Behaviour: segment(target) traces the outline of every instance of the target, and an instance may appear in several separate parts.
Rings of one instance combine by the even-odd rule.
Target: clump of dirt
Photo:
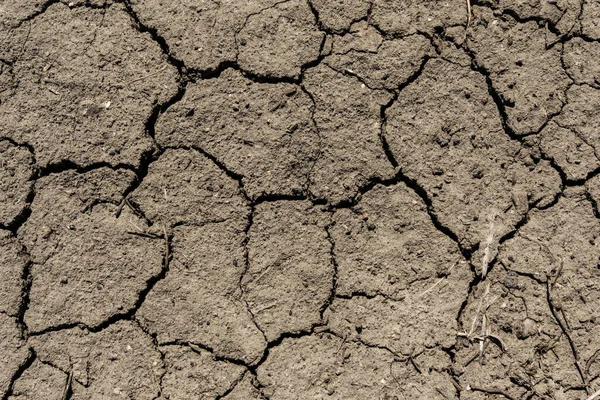
[[[99,163],[114,165],[127,164],[138,167],[144,154],[152,149],[152,140],[146,133],[146,122],[152,113],[154,105],[173,96],[177,88],[175,68],[167,63],[159,45],[151,40],[150,35],[136,30],[123,5],[117,4],[104,8],[72,7],[59,3],[49,7],[32,21],[25,22],[9,32],[9,39],[0,44],[0,58],[8,62],[18,83],[13,95],[3,101],[0,107],[0,118],[3,122],[3,135],[18,143],[27,143],[35,149],[36,162],[42,167],[67,161],[83,167]]]
[[[154,347],[151,339],[133,322],[120,321],[98,332],[93,332],[80,328],[74,328],[48,333],[42,336],[30,338],[30,342],[36,349],[36,360],[33,366],[38,374],[33,375],[26,371],[23,377],[18,380],[14,390],[15,398],[28,398],[37,397],[39,390],[46,392],[49,398],[60,398],[65,391],[73,398],[104,398],[128,396],[141,399],[153,399],[161,392],[159,380],[163,373],[164,364],[161,353]],[[37,381],[42,381],[41,389],[37,389]]]
[[[243,27],[237,35],[237,41],[239,45],[237,57],[238,65],[244,70],[261,76],[278,77],[298,77],[302,71],[302,67],[315,61],[318,57],[325,34],[317,29],[315,17],[311,11],[308,3],[302,0],[290,0],[262,10],[258,13],[249,15]]]
[[[600,222],[600,161],[598,133],[600,104],[600,7],[597,2],[575,0],[523,1],[260,0],[256,1],[76,0],[0,1],[0,396],[1,400],[138,399],[144,400],[223,399],[228,400],[349,399],[590,400],[600,390]]]
[[[311,116],[313,106],[310,96],[296,85],[288,83],[270,83],[254,82],[235,69],[225,69],[218,78],[203,80],[189,85],[182,99],[167,110],[158,122],[156,129],[156,140],[161,147],[199,148],[218,160],[229,172],[241,178],[245,191],[252,198],[273,194],[293,195],[301,192],[307,184],[307,176],[318,156],[320,139]]]
[[[425,66],[420,76],[399,94],[397,101],[387,110],[385,133],[391,153],[401,166],[406,176],[424,190],[440,223],[456,234],[461,245],[467,249],[484,248],[486,242],[495,243],[514,229],[527,214],[532,205],[547,206],[560,191],[560,175],[540,154],[534,143],[514,140],[503,131],[502,120],[493,99],[488,92],[484,77],[471,69],[443,60],[431,60]],[[449,78],[440,81],[440,75]]]
[[[32,264],[30,268],[31,278],[28,307],[24,316],[26,324],[33,332],[51,329],[57,326],[83,324],[97,327],[117,313],[126,313],[136,305],[139,295],[147,286],[147,281],[161,272],[165,248],[163,240],[138,234],[144,232],[146,221],[126,208],[116,217],[121,195],[134,176],[130,171],[114,171],[108,168],[102,168],[85,173],[70,171],[60,174],[53,174],[37,180],[35,188],[36,194],[31,206],[31,216],[19,231],[19,238],[28,250]]]
[[[347,202],[371,182],[388,179],[393,176],[393,167],[386,158],[380,141],[381,123],[381,108],[394,97],[390,92],[383,90],[372,90],[357,78],[335,70],[322,64],[307,71],[303,84],[314,102],[314,110],[313,119],[316,125],[320,140],[320,155],[311,170],[309,185],[310,194],[319,199],[326,199],[329,203],[337,204]]]

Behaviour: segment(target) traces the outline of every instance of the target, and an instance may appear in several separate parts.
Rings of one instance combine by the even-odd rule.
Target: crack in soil
[[[391,179],[371,178],[368,183],[359,188],[351,199],[337,204],[331,204],[324,198],[316,198],[310,191],[312,173],[324,150],[319,125],[315,118],[317,104],[313,95],[303,84],[306,71],[320,65],[326,58],[324,52],[327,35],[347,35],[351,28],[338,31],[326,28],[320,18],[320,14],[311,0],[307,3],[319,29],[324,35],[319,48],[319,56],[303,64],[297,77],[280,77],[243,70],[238,63],[238,35],[244,28],[250,18],[291,0],[281,1],[248,15],[234,35],[236,50],[236,61],[223,61],[214,69],[201,70],[187,67],[183,60],[173,57],[168,41],[157,29],[144,23],[134,10],[129,0],[122,0],[122,4],[139,32],[148,33],[166,57],[168,63],[176,68],[179,81],[177,91],[170,99],[154,106],[145,124],[145,132],[153,141],[153,148],[143,154],[139,167],[126,163],[111,164],[106,162],[91,163],[83,166],[67,159],[36,169],[31,180],[33,184],[27,196],[23,210],[6,226],[0,224],[0,229],[9,230],[15,238],[18,231],[28,220],[32,212],[31,205],[36,196],[35,183],[39,179],[68,171],[84,174],[97,169],[125,170],[135,172],[136,178],[123,194],[123,202],[129,202],[128,198],[142,183],[148,174],[149,167],[161,157],[166,150],[180,150],[195,151],[207,158],[227,176],[235,181],[250,210],[244,232],[244,268],[239,279],[238,285],[250,319],[266,340],[266,335],[257,322],[246,299],[243,280],[249,268],[249,251],[248,244],[256,207],[262,203],[282,201],[309,201],[315,206],[324,206],[331,217],[336,211],[355,207],[364,195],[379,185],[388,187],[402,182],[420,198],[435,229],[456,243],[464,260],[468,262],[473,277],[456,319],[458,326],[474,290],[485,279],[476,273],[471,257],[479,248],[477,244],[467,249],[461,244],[457,234],[439,221],[430,196],[423,186],[403,172],[386,139],[387,111],[397,100],[400,92],[419,78],[431,58],[442,57],[437,39],[444,40],[465,51],[471,60],[470,68],[485,79],[489,95],[495,104],[506,136],[522,145],[527,137],[535,137],[565,109],[569,99],[563,101],[558,111],[549,114],[539,129],[519,135],[509,126],[505,100],[494,84],[492,74],[476,61],[476,54],[468,48],[449,39],[421,31],[414,33],[428,38],[436,51],[437,56],[425,56],[416,71],[398,87],[390,91],[392,99],[380,108],[379,141],[386,158],[396,172]],[[310,98],[312,104],[311,119],[319,139],[319,152],[307,174],[303,194],[266,193],[251,199],[244,187],[244,176],[232,170],[225,162],[199,146],[162,146],[155,140],[156,126],[162,114],[185,97],[187,86],[202,80],[219,78],[226,69],[238,70],[244,77],[255,83],[272,84],[286,83],[295,85]],[[215,398],[226,398],[248,376],[264,398],[270,398],[264,394],[265,386],[258,380],[257,369],[267,362],[271,351],[287,339],[298,339],[313,335],[330,334],[346,341],[348,339],[329,330],[324,315],[336,298],[347,299],[362,297],[369,299],[380,297],[390,300],[400,300],[378,292],[357,291],[347,295],[337,295],[338,269],[335,241],[330,231],[333,221],[324,227],[330,247],[329,255],[332,272],[331,286],[328,297],[319,310],[320,322],[312,325],[310,329],[297,332],[284,332],[267,344],[261,358],[249,364],[241,360],[217,355],[214,349],[202,343],[178,341],[161,343],[137,321],[136,314],[155,285],[166,277],[169,271],[172,235],[166,231],[155,239],[165,241],[164,255],[160,272],[147,280],[135,303],[129,310],[116,313],[97,325],[87,326],[79,322],[53,326],[39,331],[29,331],[24,318],[29,305],[32,260],[27,248],[22,244],[22,251],[27,259],[20,278],[22,283],[20,307],[17,318],[23,340],[81,326],[91,332],[100,332],[120,321],[134,321],[151,340],[164,361],[165,355],[161,348],[168,345],[187,346],[194,345],[214,355],[214,359],[245,367],[245,371]],[[564,63],[564,44],[577,37],[587,42],[600,42],[584,34],[574,26],[565,34],[557,28],[557,22],[538,16],[524,18],[511,8],[498,9],[483,1],[477,1],[472,4],[489,7],[501,17],[509,17],[520,23],[535,22],[544,26],[558,38],[547,46],[547,50],[561,45],[561,66],[571,81],[564,93],[577,84]],[[500,245],[516,237],[529,220],[532,209],[547,210],[555,206],[563,196],[566,188],[582,186],[600,173],[600,167],[592,170],[582,179],[569,179],[554,158],[540,150],[542,157],[559,175],[561,182],[560,190],[548,204],[541,206],[537,203],[529,204],[528,210],[512,229],[497,240]],[[550,276],[544,280],[536,275],[504,267],[514,273],[532,279],[539,285],[545,284],[548,307],[569,343],[575,365],[587,395],[592,394],[590,365],[582,366],[578,350],[566,326],[552,301]],[[38,357],[32,347],[27,357],[10,379],[10,386],[2,400],[7,400],[12,394],[15,383]],[[407,36],[386,32],[371,21],[375,1],[371,1],[367,14],[351,21],[350,25],[365,21],[387,39],[395,39]],[[384,350],[400,359],[407,359],[418,373],[423,373],[410,355],[400,354],[385,346],[369,343],[361,339],[352,339],[362,346]],[[16,27],[32,22],[61,0],[52,0],[44,2],[38,10],[20,21]],[[501,389],[470,385],[469,390],[516,399]],[[8,137],[0,137],[15,146],[27,148],[35,162],[35,149],[30,143],[19,143]],[[464,390],[453,371],[446,371],[454,386],[458,399]],[[327,66],[337,72],[355,78],[368,87],[368,83],[357,74]],[[101,6],[88,1],[75,6],[105,9],[112,6],[105,1]],[[591,204],[596,218],[600,218],[597,202],[587,191],[586,198]],[[455,362],[456,346],[441,349]],[[153,222],[148,219],[138,205],[132,202],[131,206],[153,227]],[[488,275],[498,265],[497,254],[489,263]],[[529,386],[527,399],[538,395]],[[39,360],[43,363],[68,374],[50,362]],[[583,17],[583,1],[578,16],[579,25]],[[162,397],[163,373],[158,381]],[[13,65],[14,61],[0,60],[8,65]],[[228,219],[209,221],[222,223]],[[568,11],[564,10],[559,22]]]

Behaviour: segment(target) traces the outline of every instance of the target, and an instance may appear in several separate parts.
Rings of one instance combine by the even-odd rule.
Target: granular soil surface
[[[585,400],[600,396],[600,1],[589,0],[0,0],[0,395],[2,400],[362,399]]]

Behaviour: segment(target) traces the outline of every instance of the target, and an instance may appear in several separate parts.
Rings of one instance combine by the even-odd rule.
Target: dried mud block
[[[308,331],[322,319],[320,313],[328,299],[332,290],[334,270],[330,255],[331,244],[328,240],[325,229],[329,216],[312,207],[311,202],[285,201],[262,203],[256,208],[249,234],[248,251],[248,269],[242,280],[242,286],[245,298],[257,324],[265,334],[268,341],[274,341],[284,333]]]
[[[319,31],[314,16],[305,0],[289,0],[255,14],[250,15],[244,26],[237,35],[237,42],[239,46],[239,51],[237,59],[239,66],[243,69],[259,75],[273,77],[298,77],[301,72],[301,67],[315,61],[318,57],[325,34]]]
[[[41,0],[29,1],[31,0],[0,0],[0,39],[8,39],[10,31],[21,24],[28,23],[24,21],[41,10],[45,1]],[[0,44],[0,48],[2,48],[4,44]]]
[[[465,275],[463,270],[468,268],[462,259],[457,244],[433,226],[422,199],[402,183],[388,187],[377,185],[363,196],[358,204],[352,209],[339,209],[334,216],[334,224],[330,231],[335,246],[334,250],[338,269],[337,287],[336,294],[343,296],[350,296],[354,293],[365,293],[369,296],[380,294],[396,299],[401,299],[407,296],[417,296],[443,277],[449,278],[453,281]],[[449,283],[438,285],[439,290]]]
[[[531,274],[537,278],[544,280],[547,275],[553,275],[557,270],[560,264],[563,263],[563,275],[567,268],[574,270],[585,267],[591,271],[596,267],[600,254],[596,242],[600,243],[600,224],[595,216],[592,205],[586,198],[585,193],[580,193],[580,188],[566,191],[555,206],[545,210],[532,210],[529,215],[527,223],[519,229],[515,236],[504,244],[499,258],[509,269],[525,274]],[[593,184],[598,181],[591,180],[589,184],[590,188],[595,188]]]
[[[556,283],[552,286],[551,298],[558,316],[563,320],[578,351],[581,365],[590,365],[589,377],[597,376],[600,371],[600,363],[596,362],[596,351],[600,346],[600,328],[597,311],[600,306],[600,270],[598,266],[600,258],[600,224],[595,216],[594,208],[582,188],[567,189],[555,206],[547,210],[531,212],[528,223],[521,228],[515,237],[505,243],[498,259],[511,270],[531,275],[542,281],[550,279]],[[587,185],[593,200],[597,192],[597,182],[596,178]]]
[[[600,65],[596,62],[600,57],[600,42],[588,42],[579,37],[575,37],[565,43],[563,51],[563,60],[567,73],[573,78],[576,83],[584,83],[599,88],[600,86]]]
[[[568,180],[580,180],[585,179],[590,172],[600,167],[600,161],[597,156],[596,149],[590,145],[582,135],[574,129],[570,129],[563,127],[552,121],[547,126],[542,132],[541,137],[540,146],[544,153],[551,157],[564,173]]]
[[[63,393],[68,377],[67,373],[59,369],[43,363],[36,359],[23,373],[15,382],[8,400],[30,400],[34,399],[55,400],[63,400]]]
[[[356,78],[343,75],[322,64],[307,71],[303,83],[315,99],[316,107],[314,116],[322,142],[321,154],[311,172],[310,190],[316,197],[326,199],[334,205],[353,198],[361,188],[374,180],[393,177],[393,169],[386,157],[380,141],[380,108],[391,100],[391,94],[386,91],[370,90]]]
[[[366,18],[372,3],[370,0],[339,0],[334,2],[326,0],[311,0],[309,3],[317,13],[319,21],[322,27],[329,31],[337,33],[343,33],[349,30],[351,25],[355,22]]]
[[[33,20],[38,16],[43,13],[45,8],[53,3],[60,2],[71,7],[85,4],[102,7],[112,4],[114,0],[62,0],[56,1],[34,0],[0,0],[0,55],[0,63],[2,63],[5,54],[11,46],[10,42],[13,36],[13,30],[23,26],[31,26]]]
[[[406,0],[402,1],[392,0],[374,0],[371,15],[371,22],[386,33],[405,36],[419,32],[425,32],[432,34],[439,28],[444,28],[456,25],[466,25],[467,19],[467,15],[465,3],[459,0]]]
[[[229,221],[240,224],[242,230],[247,221],[247,216],[250,211],[241,193],[238,183],[231,178],[212,161],[200,153],[194,150],[174,150],[168,149],[161,155],[159,159],[151,164],[147,175],[139,186],[130,196],[131,201],[139,205],[148,219],[160,225],[200,224]]]
[[[597,152],[600,147],[600,138],[597,131],[600,121],[600,90],[592,88],[586,85],[574,85],[567,92],[567,103],[560,114],[551,121],[541,133],[541,148],[548,155],[553,158],[556,163],[564,172],[568,179],[576,180],[585,178],[600,166],[600,159]]]
[[[131,171],[103,168],[84,173],[70,171],[41,178],[36,183],[36,196],[31,205],[32,214],[19,231],[19,237],[28,249],[32,257],[30,303],[24,318],[28,326],[34,332],[58,325],[82,323],[88,326],[97,326],[115,314],[128,312],[137,303],[139,295],[147,286],[147,281],[161,271],[165,248],[164,239],[139,236],[131,233],[140,232],[147,228],[144,220],[134,215],[126,206],[117,218],[118,205],[124,192],[136,176]]]
[[[334,216],[335,225],[331,229],[338,270],[337,297],[325,315],[332,330],[341,336],[360,339],[372,345],[386,347],[403,354],[417,353],[426,348],[437,346],[450,347],[455,343],[456,317],[468,292],[472,274],[454,242],[434,227],[420,198],[403,184],[388,187],[377,185],[363,197],[354,210],[341,209]]]
[[[559,113],[565,101],[564,93],[571,82],[561,65],[561,46],[545,47],[554,39],[535,22],[519,23],[510,17],[502,19],[493,15],[490,10],[477,7],[475,13],[476,17],[469,32],[468,46],[474,54],[476,63],[488,72],[493,86],[501,98],[507,117],[507,124],[517,136],[538,132],[546,123],[550,117]]]
[[[74,399],[90,400],[122,397],[123,398],[150,400],[158,398],[160,389],[159,384],[160,376],[164,373],[161,355],[152,343],[152,339],[141,330],[136,324],[129,321],[119,321],[98,332],[91,332],[81,328],[76,328],[48,333],[30,338],[29,343],[34,348],[39,360],[45,363],[49,363],[63,371],[72,371],[73,375],[72,391]]]
[[[172,345],[162,347],[160,351],[164,354],[165,372],[161,379],[162,395],[169,400],[184,400],[192,398],[198,399],[209,398],[220,398],[242,378],[245,371],[245,367],[216,359],[211,353],[196,346],[193,349],[187,346]]]
[[[230,222],[211,224],[200,227],[177,227],[172,243],[172,259],[166,277],[155,285],[136,315],[147,329],[156,334],[160,343],[184,342],[199,343],[211,349],[216,356],[238,360],[249,364],[258,361],[266,347],[266,343],[262,334],[254,323],[241,296],[240,282],[244,269],[245,258],[243,244],[245,236],[243,231],[235,229]]]
[[[144,25],[156,30],[159,36],[165,39],[169,47],[172,56],[183,61],[187,67],[202,70],[215,70],[223,63],[236,61],[239,43],[235,38],[251,15],[255,15],[274,7],[281,0],[257,0],[241,2],[235,1],[215,2],[211,0],[187,0],[176,2],[160,0],[131,0],[132,8]]]
[[[235,387],[231,392],[222,398],[224,400],[263,400],[264,398],[261,394],[259,390],[252,384],[252,376],[247,373],[239,383]]]
[[[338,71],[358,76],[371,89],[396,89],[418,71],[424,59],[431,51],[431,43],[426,37],[419,35],[412,35],[405,38],[381,41],[374,51],[370,49],[363,51],[362,47],[368,44],[367,38],[369,34],[368,30],[365,36],[358,34],[355,41],[344,40],[339,46],[334,38],[334,52],[324,60],[327,64]],[[341,52],[338,53],[337,47],[341,47]]]
[[[15,318],[11,317],[4,313],[0,313],[0,396],[4,397],[9,392],[12,380],[17,371],[25,364],[30,354],[25,342],[22,338],[20,329]]]
[[[50,2],[42,0],[0,0],[0,32],[11,29],[23,24],[27,24],[44,10]],[[71,7],[80,6],[85,4],[92,6],[106,6],[112,4],[114,0],[60,0],[58,1],[52,1],[52,3],[60,2]]]
[[[13,31],[7,45],[9,54],[0,54],[0,58],[8,58],[14,61],[13,72],[20,82],[14,94],[0,105],[0,118],[4,126],[3,135],[21,143],[27,143],[34,148],[38,164],[42,166],[67,160],[81,166],[98,163],[139,165],[142,155],[152,149],[152,141],[145,131],[145,124],[157,102],[164,102],[177,92],[176,69],[168,64],[160,48],[147,33],[142,34],[135,29],[129,16],[122,5],[116,3],[104,10],[85,7],[70,8],[62,4],[54,4],[32,21]]]
[[[564,391],[567,387],[580,385],[581,381],[573,361],[573,355],[567,338],[562,332],[551,312],[547,299],[546,284],[504,268],[502,262],[493,269],[485,281],[476,286],[468,297],[468,301],[460,319],[461,335],[456,347],[456,356],[453,368],[462,386],[490,390],[499,390],[517,399],[529,392],[526,388],[531,387],[540,395],[562,395],[566,399]],[[483,356],[480,355],[480,344],[483,337]],[[511,241],[507,241],[506,247],[512,246]],[[478,399],[474,395],[468,399]]]
[[[182,100],[171,107],[160,117],[156,130],[156,139],[163,146],[198,146],[215,157],[234,173],[240,175],[245,189],[251,198],[255,198],[263,194],[279,194],[290,195],[302,192],[307,183],[307,176],[318,155],[319,137],[311,119],[313,105],[309,96],[296,85],[284,83],[275,84],[255,83],[245,78],[237,71],[228,68],[218,78],[205,80],[189,86]]]
[[[0,36],[3,32],[7,32],[11,29],[23,24],[26,24],[38,14],[41,13],[49,2],[42,0],[0,0]],[[61,2],[72,7],[87,4],[94,6],[99,6],[113,4],[113,0],[58,0]]]
[[[271,349],[268,359],[257,369],[258,380],[263,386],[263,392],[269,399],[280,400],[314,398],[349,399],[392,399],[396,397],[403,398],[456,399],[456,391],[452,385],[449,376],[433,370],[427,370],[420,374],[409,364],[398,362],[394,355],[383,349],[367,347],[357,343],[344,340],[329,334],[319,334],[295,339],[284,339],[281,344]]]
[[[21,292],[25,284],[22,278],[27,262],[26,258],[22,253],[22,247],[16,239],[12,238],[9,231],[0,230],[0,312],[14,317],[18,315],[21,304]]]
[[[550,204],[560,189],[561,182],[558,173],[545,161],[540,161],[535,148],[510,139],[504,132],[495,106],[487,91],[484,79],[474,71],[440,60],[430,60],[419,78],[400,93],[396,102],[388,109],[385,134],[391,151],[400,165],[404,174],[426,191],[439,222],[453,231],[465,248],[472,248],[481,242],[480,249],[489,248],[488,262],[493,259],[494,248],[500,238],[512,230],[525,215],[532,204],[540,206]]]
[[[600,4],[596,1],[590,1],[586,0],[582,2],[581,25],[582,33],[591,39],[596,40],[600,39]]]
[[[31,180],[34,170],[34,160],[32,155],[26,147],[21,146],[17,146],[6,140],[0,140],[0,226],[10,226],[25,210],[33,183]]]
[[[340,335],[359,339],[373,346],[384,346],[406,355],[419,352],[435,346],[450,347],[456,342],[455,334],[457,327],[456,318],[468,289],[470,275],[463,264],[461,273],[434,287],[435,281],[428,287],[420,287],[422,293],[431,288],[429,292],[422,294],[407,295],[403,300],[397,300],[378,295],[372,297],[359,295],[351,298],[336,298],[325,315],[332,330]]]

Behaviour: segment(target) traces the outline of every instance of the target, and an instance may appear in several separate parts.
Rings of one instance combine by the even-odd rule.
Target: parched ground
[[[600,396],[600,127],[600,2],[591,0],[274,0],[0,0],[0,395],[2,400],[365,399],[524,399],[587,400]]]

